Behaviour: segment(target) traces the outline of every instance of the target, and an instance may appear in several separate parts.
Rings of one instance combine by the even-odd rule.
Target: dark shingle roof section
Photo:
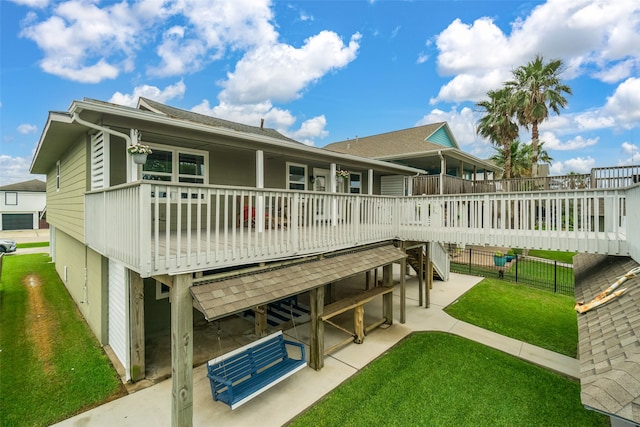
[[[217,118],[173,107],[149,99],[140,97],[139,101],[138,108],[163,114],[169,117],[193,122],[206,125],[234,130],[240,132],[265,136],[299,144],[301,143],[285,136],[274,129],[247,125]]]
[[[421,153],[429,151],[435,151],[447,148],[440,145],[426,140],[445,124],[445,122],[440,122],[421,126],[365,137],[357,137],[359,138],[329,144],[324,147],[327,150],[369,158],[374,158],[376,159],[398,155],[413,153]]]
[[[579,353],[581,377],[581,402],[586,406],[636,423],[640,421],[640,276],[622,283],[619,289],[628,288],[625,293],[606,304],[578,316],[579,338]],[[582,254],[574,257],[575,290],[576,300],[588,302],[601,292],[613,284],[618,278],[634,268],[638,267],[638,263],[627,257],[619,257],[589,254]]]
[[[292,295],[296,295],[322,285],[340,280],[400,260],[406,256],[402,251],[392,245],[384,245],[373,248],[337,256],[256,273],[234,277],[216,282],[191,286],[191,292],[194,298],[194,306],[205,315],[208,320],[213,320],[254,307],[276,301]]]
[[[46,192],[46,183],[36,179],[31,180],[7,185],[0,187],[0,191],[7,191],[38,192]]]

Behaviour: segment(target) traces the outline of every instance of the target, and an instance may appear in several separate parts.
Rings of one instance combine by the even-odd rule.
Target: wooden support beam
[[[129,270],[130,314],[130,362],[131,370],[130,374],[132,383],[145,378],[145,339],[144,316],[144,282],[142,277],[135,271]]]
[[[192,279],[191,274],[181,274],[175,278],[174,285],[170,290],[171,314],[172,399],[172,427],[193,427],[193,306],[190,290]]]
[[[257,307],[253,309],[255,320],[255,335],[258,337],[263,337],[267,335],[267,305],[263,305]]]
[[[432,243],[430,241],[426,246],[426,271],[425,278],[426,276],[425,291],[425,308],[430,308],[430,291],[432,288],[433,275],[433,271],[431,267],[431,250],[430,248]]]
[[[386,324],[390,325],[393,324],[393,294],[394,293],[390,292],[383,295],[383,312],[382,316],[387,319]],[[383,267],[383,280],[384,286],[389,286],[389,287],[393,285],[393,277],[392,272],[393,268],[393,264],[388,264]]]
[[[309,366],[316,370],[320,370],[324,365],[324,322],[319,318],[323,315],[325,286],[321,286],[310,290],[310,345]]]
[[[359,305],[354,308],[354,330],[355,334],[354,343],[361,344],[364,340],[364,334],[365,336],[364,327],[364,305]]]

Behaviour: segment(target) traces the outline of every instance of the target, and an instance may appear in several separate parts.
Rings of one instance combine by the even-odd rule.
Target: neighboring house
[[[395,131],[328,144],[324,148],[328,150],[396,163],[425,170],[428,175],[421,181],[414,184],[413,194],[445,194],[462,192],[464,183],[459,180],[471,181],[492,178],[502,170],[492,162],[477,158],[461,150],[446,121]],[[456,191],[446,187],[456,187]]]
[[[38,179],[31,180],[7,185],[0,187],[0,230],[22,230],[48,228],[48,225],[44,219],[44,215],[46,206],[46,184]]]
[[[620,285],[618,289],[626,289],[625,293],[602,306],[582,314],[578,314],[579,351],[582,403],[589,409],[601,412],[611,417],[611,425],[615,427],[636,426],[640,424],[640,314],[638,310],[640,299],[640,277],[634,277]],[[574,257],[574,265],[576,289],[576,300],[588,302],[615,283],[619,278],[640,265],[631,258],[589,254],[579,254]]]

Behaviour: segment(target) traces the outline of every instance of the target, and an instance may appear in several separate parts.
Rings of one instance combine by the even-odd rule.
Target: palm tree
[[[510,88],[505,88],[498,90],[492,90],[487,93],[489,100],[479,102],[475,105],[484,109],[485,114],[480,120],[476,129],[477,134],[489,139],[496,147],[502,148],[504,156],[504,162],[505,178],[511,178],[511,144],[518,134],[518,126],[514,119],[515,112],[514,103],[514,99]]]
[[[563,84],[559,76],[562,71],[563,61],[558,59],[545,63],[542,56],[538,55],[525,66],[518,67],[513,73],[514,80],[504,84],[514,92],[518,120],[521,125],[527,127],[531,126],[532,134],[532,176],[537,178],[538,150],[539,134],[538,125],[548,118],[550,110],[560,115],[560,108],[566,107],[567,101],[563,94],[572,94],[571,88]]]
[[[520,140],[514,140],[510,146],[511,178],[531,177],[532,151],[531,145],[522,143]],[[505,150],[501,147],[495,147],[496,153],[489,158],[498,166],[504,168],[505,160]],[[549,155],[547,151],[543,148],[545,142],[540,142],[538,149],[539,162],[550,164],[553,160]]]

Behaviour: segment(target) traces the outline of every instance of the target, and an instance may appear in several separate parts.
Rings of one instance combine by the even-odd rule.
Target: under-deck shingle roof
[[[640,423],[640,276],[625,282],[618,289],[627,288],[625,293],[606,304],[583,314],[578,314],[580,372],[581,378],[581,399],[584,406],[636,423]],[[628,257],[582,254],[574,257],[574,266],[576,287],[575,294],[578,301],[589,301],[613,284],[618,278],[639,265]]]
[[[207,320],[213,320],[301,293],[317,287],[359,274],[383,265],[398,261],[407,256],[401,250],[389,244],[372,248],[296,264],[289,266],[233,277],[210,283],[198,284],[191,287],[195,307],[204,314]]]

